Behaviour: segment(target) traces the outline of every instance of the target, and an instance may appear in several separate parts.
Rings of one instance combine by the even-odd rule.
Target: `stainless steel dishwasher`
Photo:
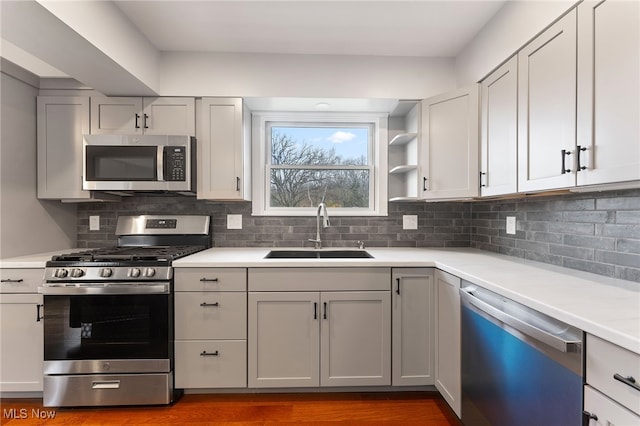
[[[489,425],[494,426],[556,426],[582,425],[582,405],[583,367],[582,363],[583,335],[582,331],[506,298],[464,281],[460,289],[461,303],[462,421],[465,426]]]

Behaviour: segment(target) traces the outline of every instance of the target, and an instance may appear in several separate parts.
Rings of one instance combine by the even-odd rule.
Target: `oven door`
[[[170,294],[50,294],[44,291],[44,374],[66,374],[166,372],[171,371],[173,354],[173,313],[172,298]]]

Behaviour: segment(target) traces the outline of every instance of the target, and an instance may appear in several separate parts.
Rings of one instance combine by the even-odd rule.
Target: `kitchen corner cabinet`
[[[247,384],[246,366],[247,272],[245,268],[175,268],[175,387],[183,389],[222,388],[245,388]]]
[[[162,135],[180,135],[195,136],[195,98],[181,97],[91,97],[91,134]]]
[[[37,293],[37,287],[41,283],[44,273],[43,268],[31,269],[7,269],[0,269],[0,392],[43,392],[43,324],[41,320],[43,313],[43,296]]]
[[[576,186],[576,176],[574,167],[576,139],[576,76],[577,59],[576,10],[573,9],[518,52],[518,192],[536,191]]]
[[[518,88],[517,65],[517,56],[513,56],[481,82],[481,139],[480,196],[493,196],[517,193],[517,94]]]
[[[420,103],[416,101],[400,101],[399,106],[389,115],[389,133],[388,156],[389,171],[388,184],[390,201],[416,200],[418,196],[419,178],[419,172],[421,120]]]
[[[88,135],[90,128],[90,98],[86,97],[56,96],[38,96],[37,101],[37,193],[38,199],[52,199],[72,202],[110,200],[118,199],[118,197],[82,190],[83,170],[82,147],[84,133]]]
[[[418,198],[427,199],[461,199],[479,196],[479,171],[478,156],[479,152],[478,135],[479,110],[478,99],[478,85],[474,85],[422,101],[422,141],[421,164],[422,172]]]
[[[640,375],[640,355],[627,350],[590,334],[586,334],[586,377],[584,389],[584,405],[585,417],[589,417],[588,426],[607,425],[640,425],[640,391],[637,380]]]
[[[640,179],[640,128],[637,121],[640,113],[640,3],[636,1],[586,1],[578,5],[578,99],[577,154],[581,164],[576,166],[578,186],[636,180]]]
[[[460,302],[459,291],[461,282],[460,278],[436,269],[435,276],[436,333],[435,340],[435,385],[445,400],[460,419],[461,416],[461,352],[460,329]]]
[[[392,275],[392,385],[399,386],[434,385],[434,380],[434,314],[434,271],[430,268],[393,268]]]
[[[351,268],[339,268],[335,271],[313,268],[249,268],[248,323],[248,384],[250,388],[306,387],[331,386],[378,386],[391,384],[391,318],[389,286],[389,270],[385,268],[378,270]],[[367,286],[376,290],[363,290]]]
[[[242,200],[249,201],[251,197],[250,115],[241,98],[204,98],[198,102],[199,118],[199,123],[197,135],[198,151],[198,179],[197,198],[213,200]]]

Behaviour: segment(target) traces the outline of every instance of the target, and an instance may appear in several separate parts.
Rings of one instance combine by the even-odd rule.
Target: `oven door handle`
[[[74,284],[66,283],[44,284],[38,288],[38,293],[46,295],[114,295],[137,294],[170,294],[170,284],[167,282],[151,282],[129,283],[108,282],[106,283],[90,283]]]

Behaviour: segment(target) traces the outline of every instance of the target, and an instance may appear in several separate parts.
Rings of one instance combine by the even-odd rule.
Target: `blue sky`
[[[346,127],[342,128],[334,127],[298,127],[274,126],[272,129],[280,133],[289,135],[299,143],[304,143],[324,149],[329,149],[334,148],[337,154],[345,158],[357,158],[363,155],[367,157],[368,135],[369,128],[363,127]]]

